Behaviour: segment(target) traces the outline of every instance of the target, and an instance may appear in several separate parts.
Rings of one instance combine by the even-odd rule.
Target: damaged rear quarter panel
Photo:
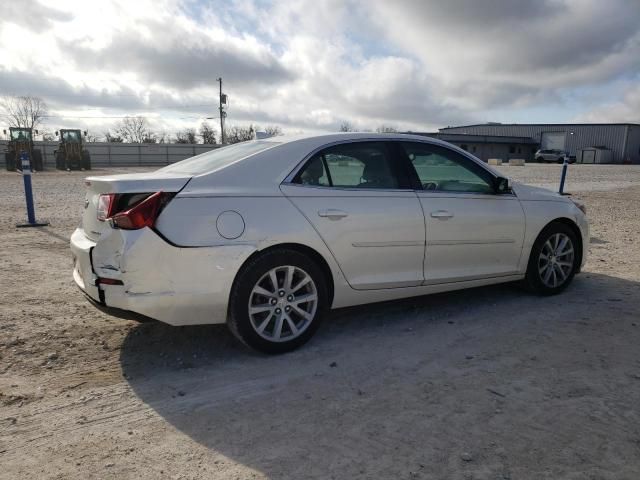
[[[139,230],[126,230],[110,229],[104,233],[93,249],[93,265],[97,276],[123,280],[124,286],[103,285],[106,305],[133,311],[175,325],[210,323],[222,323],[226,321],[226,311],[230,288],[238,268],[256,248],[248,245],[232,245],[198,248],[181,248],[170,245],[151,229],[146,228]]]

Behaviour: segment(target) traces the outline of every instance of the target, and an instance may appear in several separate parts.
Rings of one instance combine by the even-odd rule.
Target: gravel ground
[[[21,180],[16,173],[0,172],[0,466],[0,478],[138,478],[288,478],[621,479],[637,479],[640,468],[640,285],[640,166],[571,166],[567,189],[586,203],[592,224],[590,256],[585,269],[564,294],[546,299],[529,295],[509,284],[335,311],[313,340],[303,349],[280,357],[267,357],[242,349],[221,326],[174,328],[157,323],[143,324],[112,318],[95,310],[72,285],[68,237],[81,216],[84,173],[48,172],[34,175],[38,217],[52,222],[50,228],[16,229],[15,224],[25,219]],[[501,167],[507,176],[533,184],[557,188],[559,165]]]

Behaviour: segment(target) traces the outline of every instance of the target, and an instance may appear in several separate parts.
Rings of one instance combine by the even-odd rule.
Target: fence
[[[84,143],[82,147],[89,151],[91,158],[92,166],[156,166],[170,164],[220,147],[220,145],[198,144],[151,144],[95,142],[97,143]],[[34,147],[41,150],[45,166],[53,168],[55,164],[55,156],[54,152],[58,147],[58,142],[48,142],[36,141]],[[7,140],[0,141],[0,151],[6,151]]]

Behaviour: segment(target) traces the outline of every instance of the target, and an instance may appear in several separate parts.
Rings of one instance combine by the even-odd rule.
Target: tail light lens
[[[103,221],[108,219],[112,227],[121,229],[132,230],[140,229],[146,227],[153,227],[158,216],[164,207],[174,195],[173,193],[159,192],[154,193],[118,194],[105,194],[99,196],[97,216],[99,220]]]
[[[100,221],[104,221],[111,216],[112,209],[114,205],[115,194],[103,194],[99,196],[97,207],[97,219]]]

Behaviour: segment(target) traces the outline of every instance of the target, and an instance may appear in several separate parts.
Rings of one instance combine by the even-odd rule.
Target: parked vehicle
[[[577,157],[573,156],[569,156],[569,152],[561,150],[555,149],[545,149],[543,150],[539,150],[535,153],[534,157],[536,162],[543,163],[563,163],[566,156],[569,163],[575,163]]]
[[[85,149],[83,149],[82,134],[79,129],[61,129],[55,133],[60,136],[60,142],[57,149],[54,153],[56,161],[56,169],[61,170],[70,170],[74,169],[87,170],[91,170],[91,164],[90,153]]]
[[[9,127],[9,140],[7,144],[7,149],[5,153],[5,168],[9,171],[22,170],[22,165],[20,159],[21,152],[25,152],[29,155],[31,168],[34,171],[42,171],[44,167],[41,149],[34,148],[33,137],[33,129],[24,127]],[[36,129],[35,134],[39,133]],[[6,130],[3,132],[6,134]]]
[[[542,189],[511,182],[465,150],[432,138],[398,134],[350,133],[301,137],[278,137],[241,143],[217,149],[149,173],[89,177],[82,225],[71,236],[75,282],[97,306],[119,315],[133,312],[174,325],[226,323],[239,339],[262,352],[279,353],[298,347],[312,336],[328,309],[520,280],[529,289],[545,296],[564,290],[585,261],[589,235],[584,207],[570,198]]]

